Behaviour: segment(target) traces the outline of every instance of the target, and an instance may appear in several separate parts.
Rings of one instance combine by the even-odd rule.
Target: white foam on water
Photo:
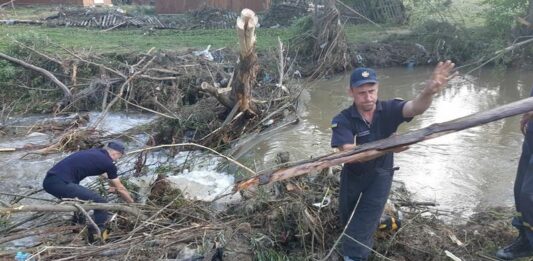
[[[98,129],[111,134],[114,133],[120,133],[141,125],[149,123],[158,118],[152,114],[136,113],[125,114],[113,113],[109,113],[98,127]],[[90,112],[90,121],[88,125],[90,126],[96,122],[99,118],[101,114],[100,112]]]
[[[234,184],[234,177],[231,176],[225,173],[221,173],[213,171],[192,171],[182,174],[168,177],[167,179],[171,184],[172,186],[181,190],[186,198],[205,201],[212,201],[218,196],[230,192]]]

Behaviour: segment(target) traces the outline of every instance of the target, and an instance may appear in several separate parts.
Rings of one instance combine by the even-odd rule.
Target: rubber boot
[[[525,257],[529,257],[533,256],[533,249],[532,245],[529,241],[524,231],[520,229],[519,235],[511,244],[501,249],[496,252],[496,256],[501,259],[506,260],[512,260],[518,258]]]

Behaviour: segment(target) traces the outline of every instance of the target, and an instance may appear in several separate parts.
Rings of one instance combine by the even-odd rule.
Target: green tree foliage
[[[516,23],[516,16],[526,16],[527,10],[528,0],[484,0],[483,3],[487,8],[487,12],[484,13],[484,17],[486,22],[487,27],[493,32],[495,37],[505,37],[505,38],[510,36],[511,29]]]

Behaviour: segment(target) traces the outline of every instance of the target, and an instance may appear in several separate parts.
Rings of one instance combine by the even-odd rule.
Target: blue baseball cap
[[[350,87],[352,88],[356,88],[363,85],[367,83],[378,83],[376,72],[372,69],[371,68],[359,67],[354,70],[351,75],[350,82]]]
[[[117,141],[112,141],[107,144],[107,147],[117,151],[121,153],[121,154],[125,154],[125,147],[121,142]]]

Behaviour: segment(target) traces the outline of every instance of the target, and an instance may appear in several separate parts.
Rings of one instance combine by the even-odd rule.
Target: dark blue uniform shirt
[[[358,145],[386,138],[392,135],[397,129],[399,125],[405,121],[409,121],[413,118],[404,118],[402,112],[404,106],[406,101],[399,99],[392,99],[394,100],[377,101],[372,123],[367,123],[356,109],[355,105],[353,105],[343,111],[333,118],[332,123],[332,131],[333,131],[331,143],[331,147],[339,147],[346,144],[356,144]],[[345,164],[344,168],[348,170],[352,173],[357,173],[362,174],[373,170],[376,168],[383,168],[388,170],[392,170],[393,164],[392,152],[383,156],[367,162]]]
[[[80,181],[86,177],[91,176],[95,176],[107,173],[109,179],[113,179],[117,178],[117,169],[108,153],[105,149],[91,149],[77,152],[70,155],[56,164],[48,171],[48,175],[56,175],[66,182],[79,184]]]

